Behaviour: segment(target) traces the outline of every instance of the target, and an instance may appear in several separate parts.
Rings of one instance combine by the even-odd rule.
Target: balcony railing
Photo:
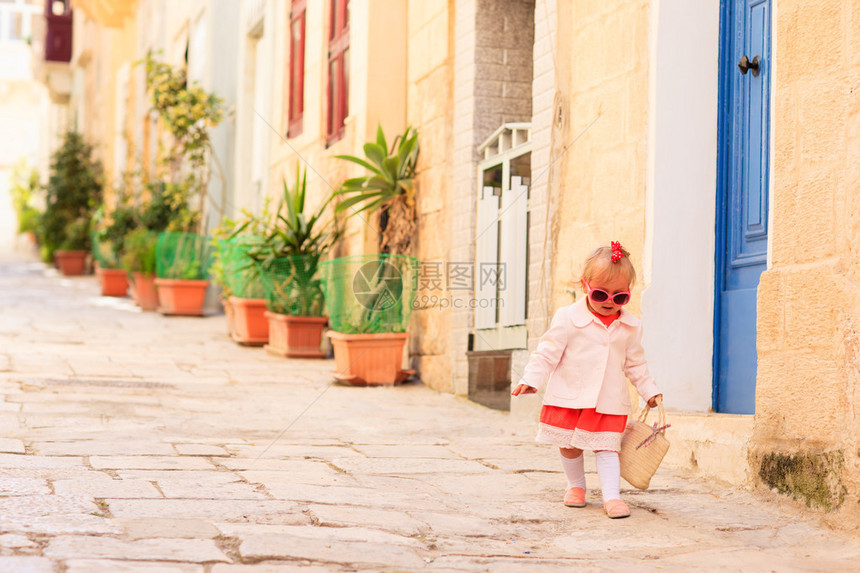
[[[46,35],[45,40],[45,61],[67,63],[71,60],[72,52],[72,14],[68,0],[45,0]]]

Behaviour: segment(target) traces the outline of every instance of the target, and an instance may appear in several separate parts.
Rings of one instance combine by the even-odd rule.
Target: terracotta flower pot
[[[336,367],[335,377],[339,380],[354,385],[367,385],[372,384],[393,385],[406,379],[415,372],[401,369],[403,346],[410,335],[406,333],[346,334],[329,330],[328,334],[333,345]]]
[[[68,276],[72,276],[83,275],[85,270],[85,263],[87,251],[81,250],[67,251],[58,249],[55,253],[55,261],[56,265],[63,275]]]
[[[157,288],[159,304],[158,312],[167,315],[203,316],[203,305],[208,284],[207,280],[188,280],[156,278],[155,283]]]
[[[137,305],[144,311],[153,311],[157,309],[159,305],[159,301],[157,289],[155,283],[155,275],[151,273],[134,272],[132,275],[132,294]]]
[[[100,284],[102,296],[125,297],[129,288],[128,274],[125,270],[119,269],[111,269],[98,267],[96,273]]]
[[[265,316],[268,321],[269,329],[269,343],[265,347],[266,351],[274,355],[297,358],[324,358],[325,354],[320,350],[322,339],[322,334],[327,322],[327,317],[310,317],[283,315],[266,311]]]
[[[265,299],[249,299],[232,296],[228,299],[233,316],[233,329],[232,338],[238,343],[251,346],[258,346],[266,344],[269,340],[269,324],[265,316],[266,310]]]

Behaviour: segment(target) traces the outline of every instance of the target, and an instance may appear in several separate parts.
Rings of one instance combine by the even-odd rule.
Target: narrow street
[[[512,422],[507,415],[411,382],[394,388],[357,388],[332,384],[333,361],[287,360],[230,341],[224,317],[184,318],[139,312],[128,299],[100,298],[94,277],[64,278],[36,263],[7,262],[0,271],[0,572],[112,573],[116,572],[263,573],[287,571],[706,571],[844,571],[857,569],[860,540],[825,528],[812,513],[660,468],[648,492],[622,491],[633,511],[629,519],[610,520],[603,515],[593,458],[587,454],[588,508],[572,510],[561,505],[564,483],[555,451],[534,443],[532,425]]]

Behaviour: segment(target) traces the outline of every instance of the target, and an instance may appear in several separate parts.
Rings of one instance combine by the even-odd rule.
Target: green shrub
[[[32,204],[41,192],[41,187],[39,183],[39,172],[34,168],[29,168],[24,160],[13,168],[10,192],[18,223],[18,233],[25,233],[29,232],[37,233],[41,224],[41,211]]]
[[[121,257],[122,268],[129,272],[137,272],[151,274],[155,274],[157,265],[156,251],[158,240],[158,233],[144,228],[138,228],[128,234],[125,240],[125,247],[124,252]]]
[[[94,158],[92,146],[85,141],[82,135],[70,129],[65,134],[61,145],[52,157],[49,179],[45,189],[45,198],[46,204],[39,235],[43,248],[43,257],[48,261],[52,260],[54,251],[59,250],[87,250],[90,246],[90,221],[96,207],[101,201],[103,185],[101,164]]]

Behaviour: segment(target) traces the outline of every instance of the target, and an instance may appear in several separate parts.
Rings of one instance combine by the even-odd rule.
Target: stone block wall
[[[618,239],[628,249],[641,279],[645,231],[645,198],[648,154],[649,2],[645,0],[630,1],[609,0],[602,2],[559,3],[558,29],[570,31],[557,37],[557,67],[559,91],[556,96],[556,131],[552,147],[551,200],[554,204],[552,224],[552,244],[566,246],[555,250],[550,295],[553,309],[570,303],[573,299],[568,289],[578,282],[583,261],[594,248]],[[639,315],[640,289],[633,291],[630,310]]]
[[[475,185],[476,139],[473,118],[475,104],[476,76],[475,64],[477,0],[462,0],[455,3],[454,26],[454,86],[453,151],[451,159],[453,166],[453,179],[451,208],[452,224],[447,255],[450,261],[468,261],[474,258]],[[457,394],[466,394],[468,390],[468,367],[465,352],[468,333],[471,326],[470,312],[463,308],[450,310],[450,326],[448,338],[452,391]]]
[[[860,157],[856,151],[860,145],[860,7],[850,0],[780,1],[775,20],[774,129],[771,264],[762,276],[758,292],[758,365],[755,426],[750,449],[751,470],[758,483],[829,513],[835,526],[853,526],[860,523],[860,422],[855,411],[860,400],[860,268]]]
[[[423,2],[410,2],[408,14],[408,40],[409,44],[407,110],[407,122],[418,130],[421,149],[416,185],[419,222],[416,237],[416,256],[431,268],[444,265],[450,244],[452,223],[453,167],[450,157],[453,151],[453,97],[454,91],[453,48],[453,2],[434,0]],[[452,362],[448,350],[451,317],[449,313],[427,303],[444,295],[444,290],[429,280],[421,280],[416,305],[424,309],[414,311],[410,329],[410,351],[412,362],[426,385],[445,392],[452,392],[451,375]]]
[[[534,42],[534,0],[478,0],[475,24],[475,97],[474,122],[477,147],[505,122],[529,122],[532,115],[532,53]]]
[[[528,317],[527,321],[529,348],[534,349],[540,336],[548,329],[553,311],[550,300],[553,245],[550,239],[548,222],[552,216],[553,205],[550,201],[550,183],[559,184],[550,165],[553,155],[553,140],[557,146],[561,129],[554,121],[558,90],[558,75],[562,72],[555,67],[558,30],[557,21],[558,15],[556,0],[537,0],[535,4],[532,98],[532,147],[531,166],[532,172],[529,202],[530,209],[529,250]],[[524,364],[518,368],[514,366],[515,372],[521,372]]]

